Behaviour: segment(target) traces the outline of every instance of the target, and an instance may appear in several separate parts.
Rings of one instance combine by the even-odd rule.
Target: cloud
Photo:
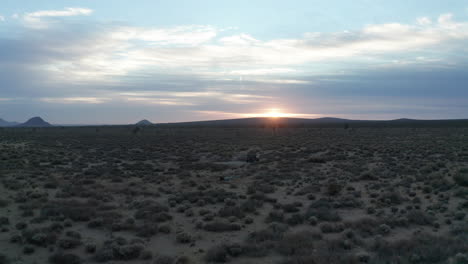
[[[217,34],[218,30],[211,26],[203,26],[193,25],[191,26],[180,26],[169,28],[154,29],[131,27],[122,27],[114,29],[110,34],[111,39],[122,41],[129,41],[138,40],[147,42],[148,45],[178,45],[176,44],[193,46],[208,42],[214,38]]]
[[[368,25],[359,30],[325,33],[313,32],[294,38],[260,39],[233,29],[222,29],[207,25],[190,25],[170,27],[140,27],[92,21],[73,22],[62,18],[73,15],[86,15],[93,11],[63,10],[59,11],[42,11],[26,14],[45,26],[31,28],[30,24],[15,23],[13,30],[22,34],[0,35],[0,98],[29,97],[32,104],[24,107],[31,107],[35,104],[74,107],[115,107],[128,106],[133,109],[142,108],[162,111],[166,108],[187,111],[214,111],[230,113],[256,113],[257,108],[274,106],[286,101],[292,109],[288,113],[314,113],[349,114],[357,109],[339,105],[339,111],[334,111],[320,99],[329,96],[344,96],[360,103],[363,109],[374,109],[369,102],[356,98],[360,95],[374,96],[397,95],[416,97],[423,95],[454,97],[466,94],[460,87],[466,87],[467,80],[460,69],[468,65],[468,22],[458,21],[448,14],[435,18],[419,18],[412,24],[392,23]],[[331,105],[343,104],[347,101],[330,100]]]
[[[92,9],[76,7],[69,7],[62,10],[45,10],[28,13],[24,14],[22,17],[28,26],[35,28],[42,28],[47,27],[47,23],[42,19],[78,16],[86,16],[90,15],[94,12]]]
[[[57,98],[59,97],[51,98],[53,97],[49,97],[45,98],[39,98],[39,101],[50,103],[69,104],[101,104],[106,102],[110,100],[107,98],[87,97],[65,97]]]
[[[84,8],[68,7],[70,8],[66,8],[63,10],[48,10],[38,11],[30,13],[26,13],[24,16],[25,19],[36,19],[44,17],[67,17],[72,16],[89,15],[93,13],[93,9]]]
[[[209,26],[190,26],[159,29],[150,29],[130,27],[118,27],[109,29],[107,34],[96,35],[95,44],[85,45],[91,49],[81,60],[71,62],[68,67],[59,67],[71,74],[80,73],[80,78],[88,76],[92,78],[107,75],[126,75],[130,72],[146,69],[157,71],[164,69],[183,71],[189,68],[191,72],[205,73],[222,72],[226,74],[268,74],[265,69],[284,69],[327,61],[338,61],[368,58],[381,59],[393,54],[422,51],[426,48],[468,38],[468,23],[454,22],[450,15],[441,15],[436,24],[429,24],[424,18],[416,25],[408,25],[396,23],[369,25],[359,31],[330,33],[306,33],[302,39],[277,39],[261,41],[245,34],[236,35],[215,39],[219,30]],[[103,43],[113,43],[103,49],[98,48]],[[248,70],[253,64],[256,68]],[[139,41],[137,45],[134,41]]]
[[[406,55],[416,52],[424,52],[428,47],[466,41],[468,37],[468,22],[455,22],[449,13],[439,16],[436,23],[428,23],[429,18],[420,18],[415,25],[395,23],[368,25],[357,31],[347,31],[331,33],[305,33],[302,38],[286,39],[259,40],[245,33],[219,37],[219,33],[229,34],[230,30],[219,29],[208,25],[194,25],[165,28],[149,28],[100,24],[86,24],[80,28],[62,21],[59,26],[36,29],[26,33],[29,39],[16,40],[12,48],[34,50],[35,54],[29,53],[30,59],[37,58],[42,65],[36,65],[49,73],[51,80],[78,82],[121,82],[121,78],[132,76],[149,77],[159,74],[193,74],[210,78],[235,79],[239,76],[277,76],[270,82],[283,83],[300,83],[304,81],[288,77],[309,71],[314,68],[312,64],[354,61],[395,61],[395,55],[410,63],[414,63],[418,60]],[[51,18],[65,16],[90,14],[93,10],[82,8],[68,8],[64,10],[37,11],[24,16],[32,18]],[[4,54],[0,56],[24,56],[19,52],[12,55]],[[258,82],[264,82],[270,78],[258,78]]]
[[[257,103],[266,100],[272,99],[273,97],[264,95],[246,94],[234,93],[218,91],[199,91],[183,92],[161,91],[148,91],[144,92],[136,91],[134,92],[127,92],[119,93],[120,98],[123,98],[129,101],[134,101],[145,102],[153,104],[180,105],[202,105],[210,102],[211,101],[222,101],[234,104],[246,104]]]
[[[1,15],[0,16],[0,22],[1,22],[5,21],[5,17]]]
[[[426,26],[432,24],[432,22],[430,18],[426,17],[421,17],[417,19],[417,23],[422,26]]]
[[[297,70],[290,68],[256,68],[258,69],[253,69],[235,70],[231,71],[230,74],[235,75],[272,75],[288,73],[292,73],[297,72]]]

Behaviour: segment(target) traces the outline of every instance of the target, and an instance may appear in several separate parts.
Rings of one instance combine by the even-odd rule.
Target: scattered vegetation
[[[0,254],[0,264],[13,263],[20,258],[25,263],[143,263],[166,264],[202,263],[261,263],[267,261],[280,264],[325,263],[448,263],[452,264],[467,263],[467,183],[468,131],[464,128],[335,128],[266,128],[165,128],[149,126],[145,127],[54,128],[48,129],[0,129],[0,248],[9,248]]]

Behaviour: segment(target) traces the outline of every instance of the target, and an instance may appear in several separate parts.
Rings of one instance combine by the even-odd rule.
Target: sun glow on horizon
[[[263,114],[261,114],[265,117],[276,118],[281,117],[285,117],[290,116],[287,114],[282,112],[281,109],[276,108],[272,108],[267,112]]]
[[[285,112],[281,109],[277,108],[269,108],[271,109],[266,109],[266,111],[265,112],[246,114],[243,116],[248,117],[263,117],[272,118],[291,117],[296,117],[301,115],[299,114],[287,113]]]

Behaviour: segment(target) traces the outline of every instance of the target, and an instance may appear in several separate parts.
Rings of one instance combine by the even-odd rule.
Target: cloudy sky
[[[464,0],[356,0],[352,1],[280,0],[242,0],[230,1],[208,0],[136,0],[1,0],[0,11],[0,118],[17,122],[38,115],[53,123],[70,124],[91,124],[132,123],[144,118],[157,122],[220,119],[268,115],[272,112],[291,117],[315,117],[330,116],[358,119],[391,119],[404,117],[427,119],[452,118],[468,118],[468,2]]]

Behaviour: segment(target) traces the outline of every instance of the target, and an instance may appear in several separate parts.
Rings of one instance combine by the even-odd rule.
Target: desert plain
[[[371,263],[468,263],[468,127],[394,127],[236,128],[193,128],[116,126],[116,127],[0,128],[0,263],[41,263],[64,264],[93,263],[137,263],[160,264],[205,263],[276,263],[280,264]]]

